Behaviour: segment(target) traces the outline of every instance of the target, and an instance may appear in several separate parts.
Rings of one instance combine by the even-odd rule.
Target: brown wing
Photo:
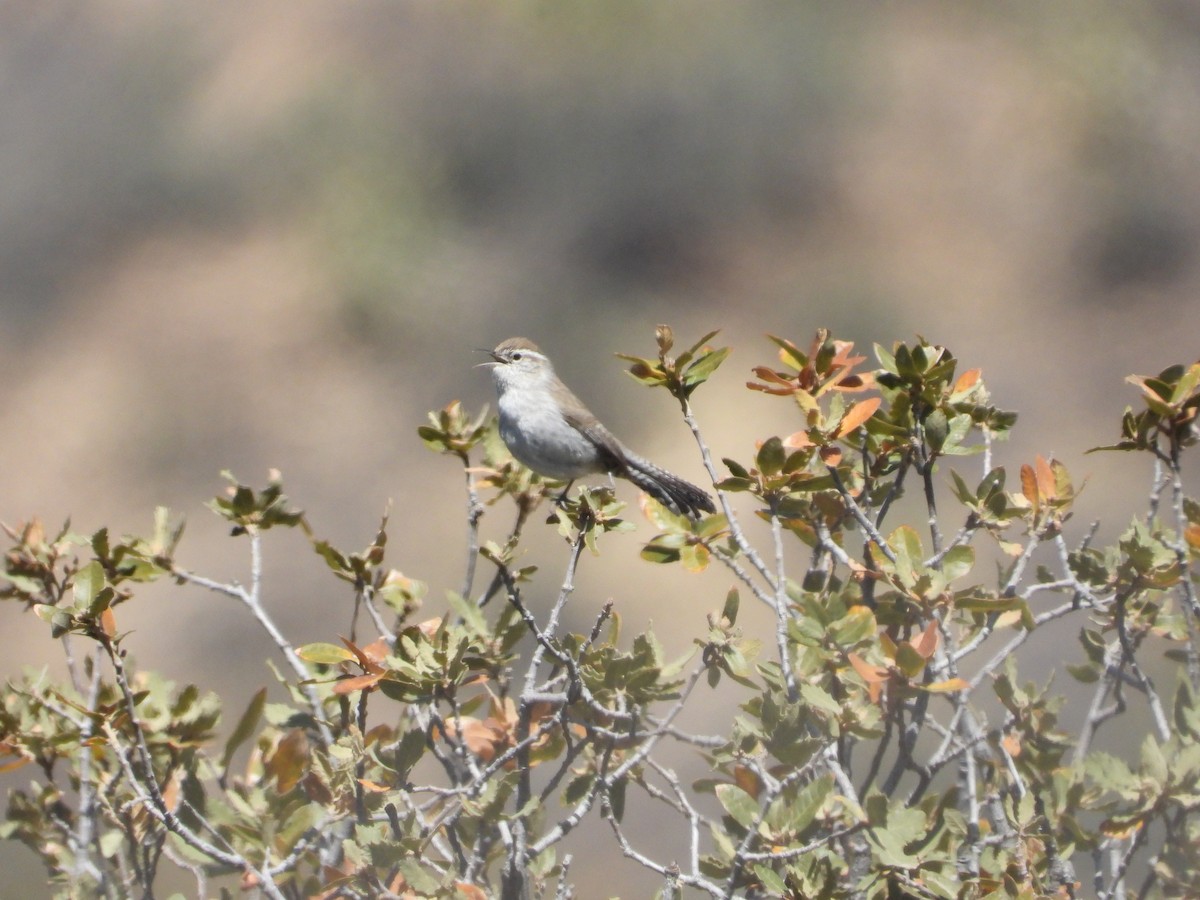
[[[626,455],[623,447],[613,434],[590,413],[580,405],[579,412],[567,412],[563,414],[566,421],[592,442],[600,452],[606,472],[623,473],[627,468]]]

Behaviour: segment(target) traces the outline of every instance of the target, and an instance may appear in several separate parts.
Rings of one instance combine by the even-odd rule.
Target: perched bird
[[[710,496],[702,489],[657,466],[627,449],[585,406],[557,376],[548,357],[526,338],[516,337],[504,341],[489,353],[493,359],[480,365],[491,368],[498,395],[500,435],[511,453],[523,464],[545,477],[568,480],[595,473],[607,473],[627,479],[672,510],[694,518],[716,510]]]

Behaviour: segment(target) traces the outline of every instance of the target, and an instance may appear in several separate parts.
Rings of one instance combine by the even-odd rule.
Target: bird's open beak
[[[475,348],[477,352],[488,353],[493,359],[475,365],[476,368],[483,367],[493,367],[501,364],[505,361],[495,354],[493,350],[482,348]]]

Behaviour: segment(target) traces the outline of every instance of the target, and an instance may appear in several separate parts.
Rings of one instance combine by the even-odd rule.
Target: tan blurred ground
[[[819,325],[868,346],[923,334],[984,371],[998,405],[1021,411],[1016,440],[997,454],[1009,466],[1052,451],[1093,482],[1082,511],[1116,533],[1134,512],[1150,473],[1084,449],[1114,439],[1121,409],[1135,397],[1121,378],[1200,357],[1194,325],[1200,301],[1200,10],[1190,2],[1009,4],[417,3],[224,2],[186,5],[110,0],[90,3],[9,3],[0,8],[0,493],[0,518],[146,531],[159,503],[190,517],[181,557],[213,576],[245,575],[244,551],[202,507],[226,467],[254,483],[276,466],[320,533],[352,547],[367,543],[390,497],[394,563],[439,592],[460,582],[463,524],[459,472],[422,448],[414,433],[425,411],[459,397],[475,408],[491,396],[471,350],[516,333],[537,339],[598,414],[648,456],[698,481],[702,469],[670,402],[629,382],[612,351],[651,353],[654,324],[669,321],[683,340],[717,327],[736,353],[696,405],[717,455],[747,456],[755,438],[791,430],[787,406],[741,389],[751,365],[772,361],[763,331],[806,341]],[[266,645],[236,608],[193,591],[156,590],[122,616],[139,662],[219,690],[234,710],[266,679]],[[683,647],[728,586],[720,572],[697,578],[639,563],[637,536],[620,536],[599,565],[586,560],[577,597],[581,622],[613,596],[631,628],[673,622]],[[327,639],[347,628],[346,600],[293,535],[268,544],[269,604],[296,641]],[[4,674],[57,657],[42,622],[3,609]],[[649,881],[611,855],[575,864],[586,896],[645,894]],[[561,562],[556,538],[542,535],[530,550],[553,588]],[[2,847],[5,868],[35,874],[27,852]]]

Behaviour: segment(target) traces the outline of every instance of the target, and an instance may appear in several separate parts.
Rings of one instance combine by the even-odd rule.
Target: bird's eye
[[[524,356],[520,351],[512,353],[511,358],[515,361],[519,361]]]

